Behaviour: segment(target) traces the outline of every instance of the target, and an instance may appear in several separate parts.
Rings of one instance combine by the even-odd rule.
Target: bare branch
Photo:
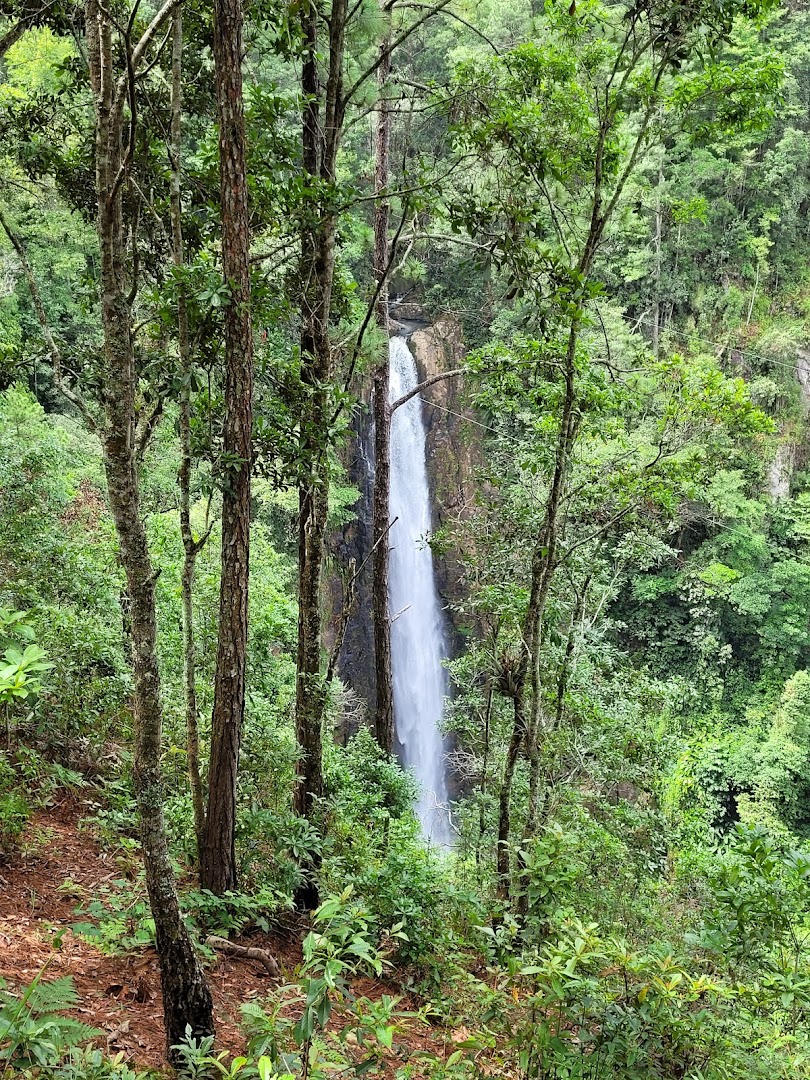
[[[492,50],[494,54],[500,56],[500,51],[493,41],[477,27],[456,12],[449,10],[442,10],[441,14],[445,15],[463,25],[487,44]],[[401,8],[424,9],[429,5],[419,3],[411,2],[398,5]]]
[[[184,0],[168,0],[157,13],[143,34],[132,52],[132,64],[135,69],[154,38],[161,30],[168,18],[173,14],[174,10],[182,4]]]
[[[379,276],[374,293],[367,307],[365,315],[354,344],[347,374],[344,383],[344,393],[347,393],[352,380],[364,338],[375,312],[378,299],[390,275],[396,255],[398,244],[408,213],[408,206],[406,202],[400,222],[391,244],[388,262],[384,273]],[[344,403],[340,402],[332,418],[332,425],[338,419],[344,407]]]
[[[391,415],[399,408],[431,386],[448,379],[466,374],[466,369],[459,368],[437,374],[421,382],[399,398],[394,401],[389,407],[389,411]]]
[[[150,410],[143,415],[136,431],[135,440],[135,458],[139,464],[142,460],[152,435],[162,415],[164,407],[164,397],[159,396]]]
[[[273,956],[265,949],[252,946],[248,947],[237,944],[217,935],[209,935],[206,939],[206,945],[225,954],[255,960],[264,966],[271,978],[280,978],[281,973],[277,962]]]
[[[7,31],[0,39],[0,60],[7,51],[19,40],[26,31],[36,24],[49,9],[54,6],[57,0],[50,0],[40,7],[24,16]]]

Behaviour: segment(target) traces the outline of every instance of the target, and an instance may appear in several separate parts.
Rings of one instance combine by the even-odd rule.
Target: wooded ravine
[[[810,11],[800,0],[157,0],[0,0],[0,1080],[155,1080],[159,1077],[317,1080],[368,1075],[394,1080],[792,1080],[810,1076]]]

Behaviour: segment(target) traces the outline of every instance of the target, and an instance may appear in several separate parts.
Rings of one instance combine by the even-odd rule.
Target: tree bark
[[[253,350],[250,299],[249,226],[244,113],[241,69],[243,20],[241,0],[214,0],[214,54],[217,97],[223,273],[230,292],[225,313],[225,404],[220,605],[206,827],[200,878],[202,887],[219,894],[236,888],[235,829],[237,770],[244,714],[248,616],[249,560],[253,403]]]
[[[297,814],[315,822],[323,789],[322,753],[323,725],[328,691],[322,668],[322,632],[321,587],[329,498],[328,431],[330,424],[330,389],[335,367],[329,325],[334,278],[337,220],[332,193],[336,178],[336,160],[342,134],[344,114],[343,77],[347,0],[334,0],[329,20],[328,71],[326,85],[322,88],[318,70],[318,55],[320,16],[314,4],[302,8],[304,51],[302,70],[303,113],[302,120],[303,165],[316,193],[312,209],[313,222],[301,231],[302,294],[301,303],[301,377],[305,389],[300,432],[301,479],[299,485],[298,586],[299,611],[297,657],[296,730],[299,752],[294,806]],[[317,896],[310,874],[307,887],[298,894],[299,905],[311,907]]]
[[[388,538],[390,510],[390,360],[387,342],[390,332],[388,276],[388,234],[390,215],[390,202],[388,196],[391,113],[384,95],[391,68],[389,11],[386,33],[381,46],[381,61],[377,70],[379,100],[375,138],[374,274],[378,293],[375,309],[376,324],[385,333],[386,347],[373,373],[373,403],[375,466],[372,525],[372,540],[374,547],[372,586],[372,608],[375,656],[376,693],[375,734],[378,743],[386,753],[392,753],[395,735],[390,620],[388,588],[390,549]]]
[[[485,804],[488,784],[491,724],[493,701],[494,694],[492,681],[488,680],[486,703],[484,714],[484,741],[481,773],[478,835],[476,845],[476,864],[480,871],[482,851],[486,830],[486,808]]]
[[[134,687],[134,780],[148,895],[155,926],[161,976],[168,1056],[177,1057],[172,1047],[184,1039],[188,1027],[196,1038],[213,1033],[212,1000],[205,977],[181,915],[165,830],[161,766],[162,712],[156,644],[155,574],[150,560],[141,507],[136,450],[136,373],[131,332],[134,285],[127,272],[127,229],[123,214],[121,178],[128,169],[128,153],[123,144],[124,93],[115,85],[111,23],[96,0],[88,0],[86,14],[88,57],[95,110],[97,225],[100,246],[101,308],[105,363],[103,398],[106,425],[101,439],[110,502],[131,604]]]
[[[299,616],[298,621],[296,701],[296,731],[299,753],[294,804],[297,815],[313,820],[323,788],[322,765],[322,726],[326,692],[321,672],[321,578],[328,499],[325,453],[321,438],[326,417],[325,380],[331,366],[328,320],[333,273],[334,231],[330,222],[321,220],[302,233],[302,276],[301,347],[302,381],[309,386],[303,411],[300,441],[303,477],[299,487],[298,579]],[[302,24],[305,46],[302,70],[303,113],[302,124],[303,166],[312,183],[317,186],[322,147],[320,110],[322,93],[318,69],[319,16],[315,4],[303,7]]]
[[[662,157],[659,167],[654,216],[654,268],[653,283],[654,289],[653,304],[652,349],[655,361],[659,359],[661,319],[661,285],[662,263],[662,230],[663,216],[661,195],[664,180],[663,161]]]
[[[187,769],[193,809],[198,868],[202,860],[205,823],[204,791],[201,778],[193,607],[193,590],[197,555],[208,536],[194,540],[190,517],[190,491],[192,464],[190,414],[191,401],[192,358],[189,335],[188,308],[184,281],[179,276],[177,282],[177,323],[180,381],[179,426],[181,461],[178,473],[180,526],[184,552],[181,585],[184,690],[186,714],[186,729]],[[170,199],[173,262],[176,270],[182,272],[184,261],[181,197],[182,129],[182,66],[183,34],[182,11],[178,7],[173,16],[172,84],[171,93],[171,165],[172,169]]]
[[[510,870],[509,843],[511,827],[511,792],[515,769],[521,745],[526,732],[526,722],[523,707],[524,700],[522,692],[516,692],[513,697],[513,707],[514,713],[513,726],[505,764],[499,799],[498,835],[496,861],[499,897],[506,900],[510,893]]]

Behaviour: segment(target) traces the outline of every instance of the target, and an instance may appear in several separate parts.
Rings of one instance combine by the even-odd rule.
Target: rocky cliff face
[[[476,436],[479,429],[468,422],[473,416],[465,404],[464,377],[456,377],[434,384],[422,394],[427,436],[427,464],[431,487],[434,516],[434,528],[440,535],[435,554],[439,589],[447,607],[448,623],[453,632],[452,651],[456,652],[460,646],[460,624],[452,605],[464,598],[464,570],[455,548],[442,543],[444,531],[471,512],[474,495],[474,475],[480,463],[480,442]],[[462,366],[465,353],[460,324],[455,318],[445,317],[411,335],[410,345],[416,359],[421,380]]]
[[[423,394],[423,408],[427,433],[427,462],[434,516],[434,530],[439,532],[469,511],[473,496],[472,480],[479,458],[478,444],[473,435],[476,429],[467,422],[461,378],[452,378],[429,387]],[[368,410],[361,410],[354,426],[354,436],[347,464],[350,480],[362,494],[355,508],[356,519],[334,536],[329,549],[336,566],[330,577],[329,602],[333,617],[329,620],[332,632],[343,601],[343,576],[352,558],[359,567],[371,551],[371,497],[373,489],[373,432]],[[338,665],[340,675],[372,712],[376,694],[371,616],[371,573],[370,560],[358,582],[357,594]],[[459,367],[465,357],[460,325],[456,319],[445,318],[415,331],[409,340],[422,379]],[[451,605],[464,596],[463,569],[453,549],[439,544],[435,553],[439,590],[447,609],[451,651],[456,652],[460,646],[460,628]]]
[[[782,438],[766,473],[767,494],[776,501],[789,498],[794,475],[798,466],[806,460],[807,450],[801,432],[782,430]],[[810,351],[805,348],[798,348],[796,355],[795,375],[799,387],[802,417],[805,426],[810,418]]]
[[[327,601],[329,609],[325,647],[332,649],[339,616],[345,601],[345,591],[352,564],[358,569],[369,556],[372,546],[373,447],[373,427],[369,410],[363,407],[355,416],[346,464],[349,480],[361,494],[354,508],[355,518],[332,536],[329,545],[331,566],[328,573]],[[373,716],[376,696],[372,618],[371,563],[370,559],[356,581],[356,593],[338,662],[338,673],[343,682],[354,692],[363,708],[352,710],[352,723],[342,725],[341,736],[342,742],[351,735],[363,718],[363,711]]]

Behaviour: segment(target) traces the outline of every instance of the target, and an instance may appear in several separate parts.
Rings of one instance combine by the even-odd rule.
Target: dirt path
[[[74,1015],[85,1023],[106,1033],[97,1042],[112,1054],[121,1051],[134,1067],[160,1069],[166,1066],[158,960],[151,946],[119,956],[107,956],[69,928],[88,917],[76,913],[77,905],[99,895],[102,889],[123,875],[116,853],[102,848],[87,829],[78,827],[88,808],[69,798],[58,806],[36,813],[26,829],[19,850],[7,864],[0,864],[0,976],[12,991],[31,982],[42,970],[45,980],[71,975],[80,999]],[[239,1027],[240,1005],[251,998],[267,996],[275,987],[263,966],[256,961],[218,955],[208,974],[213,997],[217,1037],[216,1049],[234,1055],[244,1052],[244,1037]],[[442,1057],[464,1033],[450,1032],[415,1022],[397,1036],[397,1047],[388,1055],[383,1073],[389,1076],[414,1052],[428,1050]],[[268,948],[278,960],[285,981],[300,961],[300,927],[294,927],[288,934],[269,937],[260,933],[241,942]],[[362,977],[354,985],[355,992],[373,999],[397,994],[397,985]],[[412,1008],[417,1004],[405,996],[401,1007]]]
[[[122,956],[105,956],[93,945],[72,933],[70,926],[85,917],[75,914],[79,896],[98,894],[98,889],[122,875],[113,853],[101,849],[89,832],[77,828],[85,809],[71,800],[53,809],[36,814],[26,830],[20,852],[0,868],[0,976],[11,990],[31,982],[44,967],[46,980],[71,974],[80,998],[77,1019],[106,1032],[106,1046],[112,1054],[123,1050],[128,1060],[140,1067],[161,1067],[165,1062],[160,984],[156,953],[150,947]],[[214,1000],[218,1050],[240,1053],[245,1043],[238,1026],[240,1003],[272,989],[263,965],[249,960],[219,957],[209,974]],[[295,940],[271,943],[284,970],[296,964],[298,950]]]

